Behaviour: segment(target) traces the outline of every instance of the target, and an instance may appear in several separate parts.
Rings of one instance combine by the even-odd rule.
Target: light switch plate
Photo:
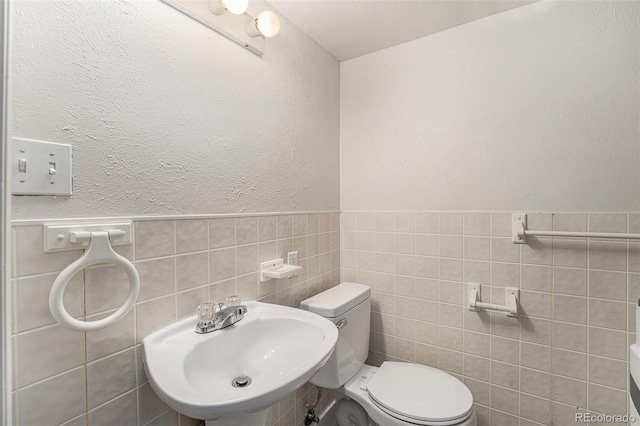
[[[12,194],[17,195],[72,195],[72,145],[17,138],[12,138],[12,157],[10,161],[12,165]]]

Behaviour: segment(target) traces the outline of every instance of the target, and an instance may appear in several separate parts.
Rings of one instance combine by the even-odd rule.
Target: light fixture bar
[[[208,0],[161,0],[165,3],[238,44],[244,48],[259,56],[263,55],[265,51],[265,40],[264,36],[252,37],[246,33],[246,24],[254,21],[254,18],[246,13],[241,14],[223,13],[219,15],[214,15],[210,9]]]

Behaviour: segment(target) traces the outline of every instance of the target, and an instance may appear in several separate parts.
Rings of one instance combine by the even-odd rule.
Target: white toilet
[[[340,426],[368,426],[371,421],[383,426],[408,426],[412,425],[443,426],[476,426],[476,417],[473,407],[473,398],[468,388],[456,378],[440,370],[419,364],[396,362],[385,362],[378,368],[364,364],[368,353],[370,326],[370,287],[360,284],[346,282],[301,302],[300,308],[320,315],[334,322],[339,329],[339,338],[334,352],[328,361],[309,381],[313,384],[323,388],[334,389],[346,396],[337,403],[336,414]]]

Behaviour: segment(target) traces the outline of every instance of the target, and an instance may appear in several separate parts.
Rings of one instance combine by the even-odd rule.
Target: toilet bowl
[[[464,384],[450,375],[434,368],[415,364],[395,362],[384,362],[379,369],[365,364],[359,371],[358,375],[349,381],[339,390],[346,398],[338,402],[337,417],[340,426],[369,426],[369,419],[379,425],[390,426],[425,425],[437,425],[476,426],[476,415],[472,408],[473,401],[470,393]],[[358,415],[359,411],[351,404],[341,410],[342,401],[355,402],[369,415],[367,420]],[[403,366],[411,366],[407,371],[401,371]],[[383,374],[378,375],[381,369]],[[358,421],[352,421],[355,417]]]
[[[436,426],[476,426],[476,419],[471,392],[461,381],[446,372],[420,364],[385,361],[379,368],[364,364],[368,353],[370,322],[370,287],[360,284],[346,282],[301,302],[300,308],[319,314],[334,322],[339,329],[339,338],[334,353],[324,366],[309,381],[317,386],[336,390],[336,394],[344,396],[337,403],[336,414],[339,426],[368,426],[371,422],[384,426],[408,426],[413,425]]]

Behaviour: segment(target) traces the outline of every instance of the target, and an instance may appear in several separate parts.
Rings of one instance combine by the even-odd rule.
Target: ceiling
[[[497,13],[533,2],[525,0],[269,0],[270,4],[295,25],[311,37],[338,60],[343,61],[431,34]]]

